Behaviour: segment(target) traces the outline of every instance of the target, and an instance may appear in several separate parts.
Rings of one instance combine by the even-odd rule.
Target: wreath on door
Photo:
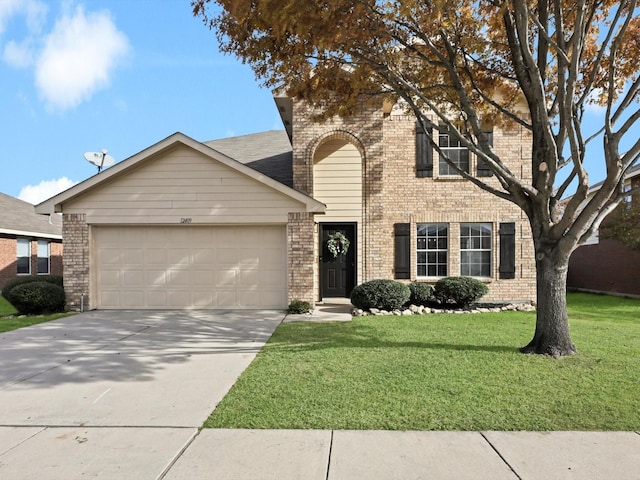
[[[327,242],[327,247],[329,251],[333,254],[334,258],[341,254],[346,254],[350,245],[350,242],[346,236],[341,232],[336,232],[329,235]]]

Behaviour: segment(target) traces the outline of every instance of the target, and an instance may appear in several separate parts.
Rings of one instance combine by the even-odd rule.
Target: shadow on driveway
[[[92,311],[6,333],[0,335],[0,402],[8,407],[0,415],[0,425],[54,425],[105,424],[166,425],[183,424],[199,426],[198,421],[191,419],[200,416],[204,420],[271,335],[284,316],[284,312],[259,310],[229,311]],[[194,409],[199,413],[195,417],[183,409]]]

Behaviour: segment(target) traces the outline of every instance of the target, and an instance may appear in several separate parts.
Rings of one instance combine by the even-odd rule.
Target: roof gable
[[[65,205],[71,205],[92,194],[111,185],[126,183],[126,178],[131,175],[135,176],[147,169],[155,162],[160,161],[173,150],[180,148],[185,148],[209,162],[212,167],[215,165],[226,170],[239,178],[244,178],[251,184],[263,189],[279,194],[283,197],[302,205],[304,211],[313,212],[323,212],[325,208],[324,204],[285,185],[221,153],[202,143],[198,142],[183,134],[178,132],[135,155],[105,170],[36,206],[36,212],[41,213],[60,212],[65,211]],[[156,182],[163,183],[160,179],[149,178],[150,183]],[[200,176],[198,172],[194,172],[195,176]]]

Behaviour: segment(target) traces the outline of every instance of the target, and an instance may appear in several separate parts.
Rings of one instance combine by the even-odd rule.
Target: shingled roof
[[[0,193],[0,234],[60,239],[62,232],[62,221],[61,216],[56,214],[50,215],[44,215],[36,214],[34,205],[2,193]]]
[[[206,145],[231,158],[289,187],[293,187],[292,154],[292,148],[285,130],[273,130],[269,131],[203,142]]]

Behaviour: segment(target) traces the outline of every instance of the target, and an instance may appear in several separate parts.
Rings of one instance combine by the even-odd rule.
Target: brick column
[[[86,218],[84,214],[63,214],[63,221],[63,272],[67,309],[77,311],[81,309],[81,297],[84,293],[84,308],[89,310],[89,227],[86,223]]]
[[[289,213],[287,229],[288,257],[288,300],[289,304],[294,298],[314,304],[316,297],[314,281],[315,275],[315,250],[314,217],[312,213]]]

